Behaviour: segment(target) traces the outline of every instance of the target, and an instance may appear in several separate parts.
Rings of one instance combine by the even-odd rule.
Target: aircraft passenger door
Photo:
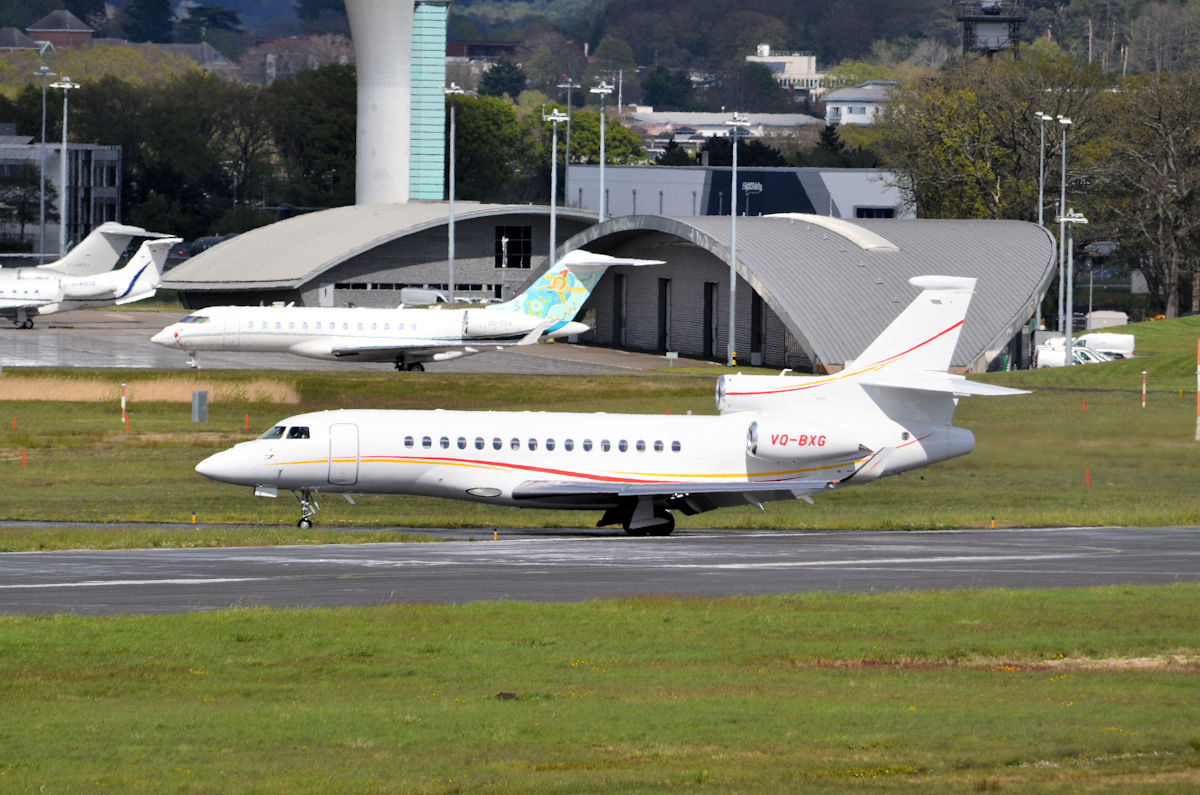
[[[671,337],[671,278],[658,278],[658,349],[664,351],[670,351],[672,342]]]
[[[329,437],[329,465],[328,480],[331,485],[352,485],[357,482],[359,461],[359,439],[357,425],[349,423],[338,423],[330,426]]]
[[[236,311],[226,311],[222,313],[223,315],[223,327],[224,345],[230,347],[237,347],[239,344],[239,333],[240,313]]]
[[[714,282],[704,282],[703,327],[703,357],[707,359],[714,359],[717,346],[718,328],[717,302],[718,292],[718,284]]]

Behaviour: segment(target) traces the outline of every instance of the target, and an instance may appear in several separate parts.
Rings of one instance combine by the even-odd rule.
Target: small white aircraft
[[[59,260],[37,266],[0,269],[0,279],[16,278],[71,276],[88,276],[111,270],[116,264],[133,238],[168,238],[169,234],[150,232],[140,227],[113,222],[106,222],[93,229],[91,233]]]
[[[611,257],[579,249],[565,255],[524,293],[505,303],[470,309],[426,308],[348,308],[276,306],[218,306],[199,310],[152,336],[152,342],[186,351],[191,365],[197,367],[196,352],[208,350],[289,353],[316,359],[393,362],[398,370],[422,371],[424,362],[449,360],[495,348],[532,344],[541,337],[560,338],[587,332],[587,326],[572,320],[607,267],[663,264],[659,261]]]
[[[182,239],[174,237],[164,237],[144,241],[125,267],[91,275],[68,275],[38,268],[22,269],[15,278],[0,279],[0,316],[10,317],[18,328],[33,328],[32,314],[46,315],[64,311],[130,303],[152,297],[159,286],[164,265],[170,248]]]
[[[910,280],[923,290],[849,368],[830,376],[721,376],[717,388],[718,416],[645,415],[472,411],[335,410],[284,418],[260,437],[206,458],[195,467],[199,474],[222,482],[253,487],[255,495],[275,497],[280,489],[292,490],[301,505],[300,527],[311,527],[317,492],[423,495],[501,505],[604,511],[597,525],[619,524],[631,535],[667,535],[674,529],[673,509],[689,515],[718,508],[793,498],[867,482],[965,454],[974,448],[973,434],[951,424],[959,396],[1022,394],[1019,390],[972,382],[947,372],[976,280],[928,275]]]

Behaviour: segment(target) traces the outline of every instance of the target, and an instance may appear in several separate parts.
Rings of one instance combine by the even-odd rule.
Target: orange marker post
[[[1085,486],[1090,487],[1090,469],[1085,469]]]

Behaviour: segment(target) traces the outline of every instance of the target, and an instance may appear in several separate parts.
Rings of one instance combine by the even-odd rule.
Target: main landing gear
[[[312,517],[321,509],[313,495],[312,491],[305,489],[298,491],[293,491],[301,510],[301,517],[297,524],[298,528],[307,530],[313,527]]]
[[[398,371],[424,372],[423,364],[419,362],[415,362],[407,363],[401,359],[397,359],[395,363],[395,369]]]
[[[596,526],[620,524],[628,535],[637,537],[652,536],[662,537],[670,535],[675,527],[675,521],[672,513],[664,506],[656,506],[653,500],[648,498],[622,500],[618,505],[608,508]]]

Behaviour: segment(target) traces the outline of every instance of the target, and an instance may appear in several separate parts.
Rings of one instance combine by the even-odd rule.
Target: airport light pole
[[[1057,219],[1061,225],[1070,225],[1068,236],[1066,262],[1066,287],[1067,295],[1073,297],[1073,247],[1074,229],[1076,224],[1088,224],[1087,218],[1071,208]],[[1064,346],[1064,365],[1072,365],[1073,301],[1069,296],[1066,303]]]
[[[1039,120],[1040,126],[1039,170],[1038,217],[1038,226],[1044,226],[1044,194],[1045,172],[1045,123],[1053,117],[1038,110],[1034,115]],[[1042,302],[1038,300],[1036,310],[1036,326],[1040,329],[1042,325]]]
[[[592,94],[599,94],[600,100],[600,188],[598,222],[604,222],[606,215],[605,174],[605,162],[606,158],[605,147],[605,130],[606,124],[604,107],[605,103],[605,97],[613,92],[613,86],[603,81],[597,86],[589,90]]]
[[[1058,248],[1059,260],[1059,285],[1060,289],[1059,302],[1059,331],[1063,332],[1066,327],[1064,321],[1063,314],[1067,305],[1065,290],[1065,238],[1066,228],[1065,213],[1066,209],[1065,196],[1067,153],[1066,155],[1067,129],[1072,123],[1071,119],[1061,115],[1055,116],[1060,125],[1062,133],[1062,140],[1061,144],[1062,154],[1060,199],[1059,206],[1059,244]]]
[[[80,88],[79,84],[71,81],[69,77],[64,75],[57,81],[49,86],[64,91],[62,145],[60,215],[59,256],[65,256],[69,213],[70,197],[68,187],[68,99],[70,90]]]
[[[572,89],[583,87],[579,84],[574,82],[572,78],[567,77],[565,82],[556,86],[560,89],[566,89],[567,93],[567,109],[566,113],[567,117],[565,150],[564,165],[564,196],[565,202],[569,204],[569,174],[571,131],[571,117],[573,110],[571,103],[571,97]]]
[[[38,261],[40,265],[44,260],[45,247],[46,211],[46,115],[47,81],[51,70],[43,63],[40,69],[34,74],[41,78],[42,86],[41,148],[40,159],[40,191],[39,252]]]
[[[552,122],[552,143],[550,160],[551,170],[551,204],[548,263],[552,268],[556,261],[557,234],[556,229],[557,183],[557,124],[567,120],[568,116],[555,108],[549,116],[543,113],[542,120]]]
[[[456,96],[465,92],[452,81],[449,86],[444,89],[444,93],[450,98],[450,111],[448,181],[449,215],[448,228],[448,301],[453,305],[455,298],[455,243],[456,239],[455,228],[455,182],[456,122]]]
[[[737,160],[738,140],[743,130],[749,126],[749,120],[735,112],[731,118],[723,123],[730,127],[730,134],[733,139],[732,148],[731,193],[731,227],[729,325],[727,351],[727,366],[736,366],[736,352],[735,341],[736,333],[737,233],[737,220],[738,164]]]

